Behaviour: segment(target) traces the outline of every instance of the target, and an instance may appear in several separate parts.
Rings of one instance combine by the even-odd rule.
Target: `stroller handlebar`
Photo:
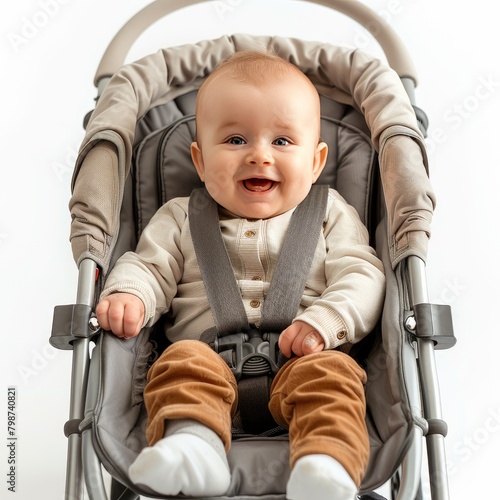
[[[409,79],[416,87],[417,81],[417,75],[411,58],[405,46],[399,36],[385,19],[358,0],[305,0],[311,3],[316,3],[328,7],[349,17],[367,29],[377,41],[384,52],[391,68],[395,70],[401,78]],[[158,20],[175,11],[188,6],[207,1],[205,0],[156,0],[142,9],[123,26],[111,41],[102,57],[93,82],[97,88],[100,80],[111,76],[123,65],[129,51],[133,44],[146,29]]]

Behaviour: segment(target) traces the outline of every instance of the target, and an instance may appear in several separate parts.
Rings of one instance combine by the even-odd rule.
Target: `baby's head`
[[[192,157],[197,170],[211,196],[221,205],[236,215],[247,218],[269,218],[285,212],[297,206],[307,195],[312,185],[318,178],[326,162],[327,146],[320,139],[320,107],[318,93],[310,81],[299,69],[279,57],[261,52],[246,51],[237,53],[218,67],[205,81],[199,91],[196,110],[197,140],[191,147]]]

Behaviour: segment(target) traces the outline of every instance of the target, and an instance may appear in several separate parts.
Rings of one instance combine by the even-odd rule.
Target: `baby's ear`
[[[324,166],[325,166],[328,153],[328,145],[324,142],[320,142],[317,146],[314,156],[313,165],[313,183],[317,180],[323,170]]]
[[[204,166],[202,154],[201,149],[197,142],[193,142],[190,148],[192,160],[199,176],[202,181],[204,181]]]

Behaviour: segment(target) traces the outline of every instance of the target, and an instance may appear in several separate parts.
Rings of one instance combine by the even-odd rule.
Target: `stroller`
[[[135,246],[142,231],[158,207],[173,197],[186,196],[201,185],[189,155],[189,145],[194,137],[194,106],[198,87],[219,62],[234,51],[270,46],[281,56],[296,64],[313,82],[321,95],[322,137],[332,151],[318,183],[334,186],[357,211],[371,234],[371,242],[384,264],[387,282],[386,296],[380,325],[356,351],[368,374],[366,419],[370,435],[370,461],[358,495],[360,500],[383,498],[372,491],[390,480],[392,499],[415,500],[423,497],[420,475],[424,435],[427,447],[432,500],[448,500],[444,440],[446,425],[441,414],[434,350],[451,347],[455,344],[449,306],[428,304],[425,276],[426,243],[428,236],[428,206],[414,206],[414,200],[427,197],[427,171],[410,169],[413,160],[402,153],[383,154],[387,139],[399,134],[418,142],[425,160],[423,137],[427,124],[425,114],[414,105],[415,70],[397,35],[375,14],[357,1],[330,0],[324,3],[368,27],[377,25],[377,38],[395,71],[360,51],[285,38],[238,35],[163,50],[120,68],[132,43],[145,28],[175,8],[170,1],[157,0],[137,14],[115,37],[102,59],[94,82],[98,89],[97,108],[85,118],[87,132],[78,157],[73,180],[71,245],[80,270],[75,304],[55,307],[51,341],[52,346],[73,351],[70,417],[64,429],[68,440],[66,499],[83,499],[85,488],[91,499],[108,499],[101,467],[112,476],[110,499],[165,498],[131,484],[126,471],[145,444],[145,414],[142,397],[148,367],[165,346],[162,323],[146,329],[136,338],[125,341],[102,332],[92,313],[107,273],[118,257]],[[232,477],[230,488],[221,499],[283,500],[289,472],[287,436],[246,435],[233,440],[228,458]],[[82,161],[101,140],[113,143],[118,153],[105,164],[82,170]]]

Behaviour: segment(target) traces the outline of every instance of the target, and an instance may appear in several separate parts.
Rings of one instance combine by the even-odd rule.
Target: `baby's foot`
[[[286,498],[290,500],[354,500],[357,490],[353,481],[347,472],[340,463],[328,455],[315,454],[301,457],[295,464],[292,470],[287,486]]]
[[[159,494],[168,495],[176,495],[180,493],[190,496],[209,496],[222,495],[228,489],[230,482],[230,473],[227,461],[222,458],[209,443],[198,436],[187,433],[176,433],[160,440],[154,446],[143,449],[137,458],[129,468],[129,477],[134,484],[146,486]]]

